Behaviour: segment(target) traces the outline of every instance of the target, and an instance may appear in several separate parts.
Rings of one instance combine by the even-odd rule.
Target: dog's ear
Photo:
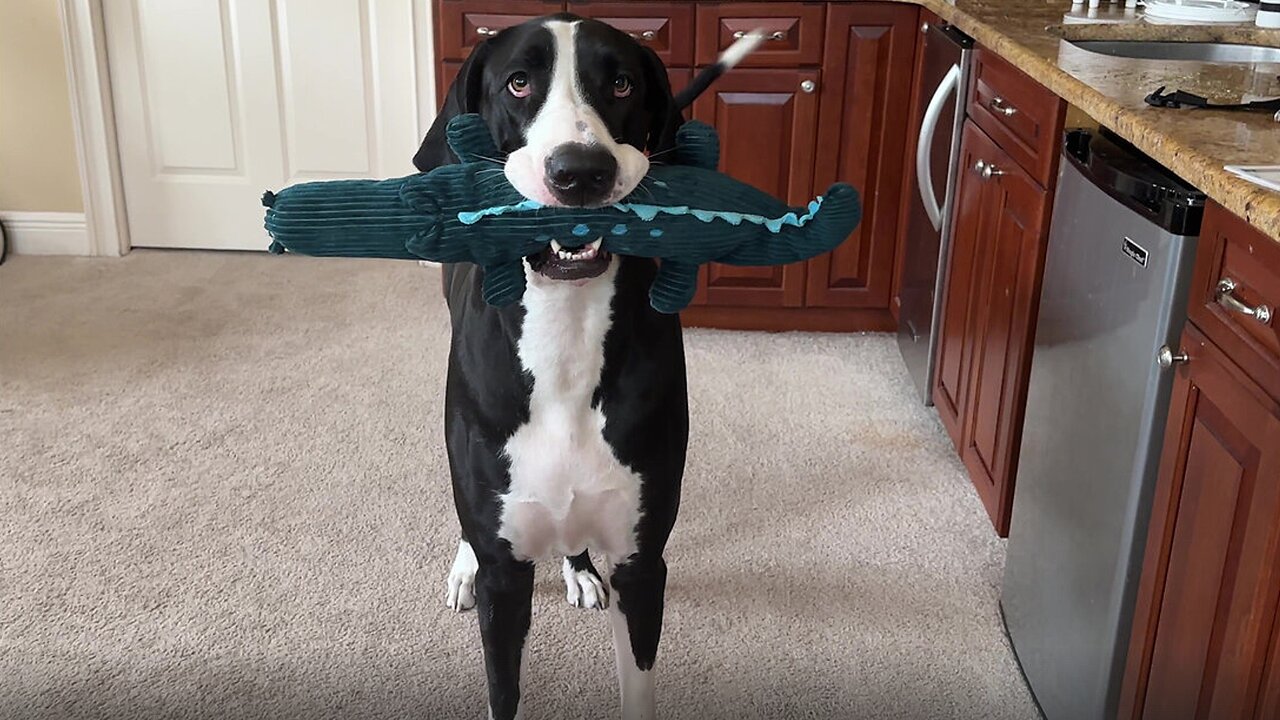
[[[681,110],[676,107],[665,66],[656,53],[650,47],[642,46],[644,60],[646,93],[645,104],[650,120],[645,149],[651,154],[669,150],[675,146],[676,132],[684,120]]]
[[[447,144],[446,127],[451,119],[461,114],[478,112],[483,88],[483,73],[486,61],[491,51],[489,41],[485,40],[476,46],[461,67],[447,95],[443,106],[425,137],[413,160],[415,167],[423,173],[439,166],[457,163],[458,159]]]

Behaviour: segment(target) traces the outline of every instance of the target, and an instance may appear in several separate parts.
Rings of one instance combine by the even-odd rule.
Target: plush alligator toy
[[[270,251],[323,256],[372,257],[477,263],[485,269],[483,295],[489,304],[504,305],[522,298],[525,287],[524,257],[544,250],[554,238],[565,249],[575,249],[603,237],[602,249],[615,254],[660,258],[662,264],[649,292],[652,306],[663,313],[679,312],[693,299],[699,265],[711,261],[735,265],[765,266],[797,262],[831,250],[844,240],[860,221],[861,207],[856,189],[840,182],[803,208],[794,208],[753,187],[716,171],[720,148],[715,130],[694,120],[679,128],[673,164],[655,164],[631,195],[614,205],[591,209],[542,206],[521,196],[489,158],[497,153],[487,127],[477,114],[453,118],[447,129],[449,144],[462,162],[399,179],[330,181],[300,184],[264,196],[267,229],[273,240]]]

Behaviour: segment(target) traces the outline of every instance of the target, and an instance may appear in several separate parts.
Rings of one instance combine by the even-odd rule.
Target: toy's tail
[[[675,95],[674,99],[677,108],[681,110],[686,108],[724,73],[731,69],[760,46],[766,37],[763,30],[753,30],[735,41],[731,46],[721,53],[715,64],[703,70],[692,80],[688,86]]]

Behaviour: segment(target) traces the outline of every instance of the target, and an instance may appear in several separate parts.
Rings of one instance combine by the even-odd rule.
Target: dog
[[[677,515],[689,427],[684,354],[679,317],[653,311],[647,295],[657,267],[652,259],[612,256],[597,241],[569,249],[556,242],[524,261],[528,287],[521,303],[502,308],[487,306],[481,294],[482,269],[469,263],[444,266],[444,287],[453,326],[445,398],[445,437],[461,538],[447,582],[447,604],[457,612],[477,607],[487,679],[490,717],[503,720],[520,717],[522,651],[530,628],[535,560],[561,554],[568,601],[578,607],[609,610],[624,719],[654,717],[654,665],[661,632],[667,568],[663,552]],[[678,96],[673,96],[663,63],[652,50],[603,22],[560,13],[511,27],[480,43],[461,67],[441,111],[413,159],[419,171],[458,161],[445,142],[445,126],[458,113],[477,113],[484,118],[503,157],[490,159],[522,195],[545,205],[595,207],[616,203],[640,185],[653,159],[672,149],[684,110],[698,94],[760,43],[754,32],[733,45]],[[605,576],[593,566],[589,551],[604,558]]]

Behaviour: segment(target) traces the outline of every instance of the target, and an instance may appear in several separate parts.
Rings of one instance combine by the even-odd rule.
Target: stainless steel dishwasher
[[[963,127],[973,40],[949,24],[924,23],[922,27],[924,53],[917,105],[920,110],[920,130],[915,155],[915,191],[910,194],[901,282],[898,339],[901,355],[925,405],[930,405],[939,305],[942,295],[942,275],[940,268],[945,266],[951,233],[951,209],[954,199],[960,138]]]
[[[1014,498],[1001,605],[1010,639],[1036,699],[1048,720],[1087,720],[1114,717],[1126,655],[1134,601],[1172,383],[1172,353],[1185,322],[1187,295],[1205,196],[1112,134],[1077,130],[1066,135],[1050,231]]]

